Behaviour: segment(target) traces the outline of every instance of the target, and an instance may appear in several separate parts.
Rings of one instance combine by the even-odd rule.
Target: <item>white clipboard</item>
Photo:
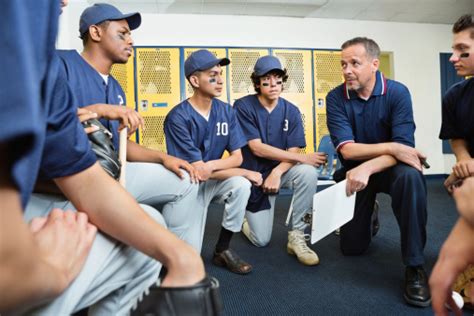
[[[346,179],[320,192],[316,193],[313,197],[312,231],[311,236],[311,243],[313,244],[330,234],[335,230],[351,220],[354,215],[355,201],[356,193],[348,197],[347,198],[345,189],[346,187]]]

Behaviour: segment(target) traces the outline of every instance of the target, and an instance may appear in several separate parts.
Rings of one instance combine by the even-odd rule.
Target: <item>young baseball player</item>
[[[8,93],[10,102],[1,102],[2,124],[0,182],[1,207],[0,234],[0,288],[2,292],[0,310],[24,308],[40,305],[32,313],[44,315],[69,315],[90,305],[89,315],[125,315],[139,294],[156,281],[161,261],[169,270],[163,282],[164,286],[190,286],[204,278],[203,264],[198,255],[192,248],[164,229],[157,221],[163,223],[159,213],[146,206],[150,217],[118,183],[108,176],[98,164],[82,127],[77,118],[76,110],[71,106],[72,98],[59,59],[53,54],[59,9],[59,1],[42,0],[5,3],[6,16],[2,20],[5,25],[17,26],[14,38],[7,34],[0,36],[15,55],[3,58],[4,79],[1,94]],[[44,179],[52,179],[80,212],[62,211],[54,207],[72,208],[72,203],[42,194],[27,200],[37,176]],[[27,231],[18,218],[21,208],[18,192],[21,193],[23,205],[27,204],[24,216],[26,220],[35,218]],[[101,232],[95,236],[95,228],[87,222],[89,218]],[[32,53],[28,48],[33,45],[37,48]]]
[[[122,14],[118,9],[111,5],[100,3],[86,8],[80,18],[79,32],[84,44],[84,50],[80,55],[76,50],[64,51],[59,51],[69,84],[72,88],[76,105],[97,114],[103,125],[107,127],[113,135],[112,139],[118,152],[119,138],[118,130],[126,126],[130,127],[130,131],[134,131],[138,126],[143,124],[143,119],[137,112],[122,106],[126,104],[125,94],[119,84],[110,73],[113,63],[125,63],[131,55],[133,43],[130,32],[140,26],[141,18],[139,13]],[[162,213],[169,229],[196,249],[200,249],[199,241],[191,239],[188,233],[191,224],[189,214],[193,209],[193,204],[197,198],[198,186],[197,181],[190,181],[187,173],[183,169],[190,173],[192,180],[195,178],[194,168],[185,161],[154,150],[148,149],[129,140],[127,144],[126,188],[139,202],[155,207],[163,205]]]
[[[305,154],[299,153],[300,148],[306,147],[304,131],[300,112],[297,107],[280,96],[283,90],[283,84],[288,78],[286,70],[282,68],[280,61],[275,56],[265,56],[258,59],[251,77],[257,94],[249,95],[238,100],[234,104],[238,118],[248,144],[242,149],[243,155],[243,162],[242,167],[262,173],[264,180],[261,187],[253,187],[249,202],[247,206],[246,217],[242,231],[253,244],[259,247],[267,246],[271,238],[276,195],[281,187],[293,188],[294,192],[293,212],[291,219],[292,230],[288,232],[287,252],[296,255],[299,261],[306,265],[315,265],[319,263],[319,259],[316,253],[307,246],[304,231],[307,225],[303,219],[306,214],[311,212],[313,197],[317,189],[318,172],[315,167],[327,161],[324,153],[313,153]]]
[[[23,221],[23,210],[29,198],[37,176],[45,135],[45,113],[46,107],[44,96],[41,92],[48,82],[47,71],[49,66],[57,29],[59,5],[57,1],[8,1],[1,4],[5,13],[0,22],[1,28],[11,28],[16,32],[1,32],[0,40],[9,50],[2,53],[0,60],[2,75],[0,79],[0,92],[3,99],[0,103],[0,127],[0,259],[0,313],[13,310],[24,309],[52,300],[68,287],[80,271],[86,259],[95,236],[95,227],[88,223],[87,215],[79,213],[74,217],[72,212],[67,212],[57,209],[47,217],[34,219],[30,226]],[[34,44],[35,50],[27,49]]]
[[[206,50],[199,50],[190,55],[185,62],[185,74],[195,93],[191,97],[177,105],[167,116],[165,122],[165,131],[167,146],[169,154],[182,158],[189,162],[198,170],[202,183],[200,184],[199,197],[202,204],[202,212],[195,211],[193,232],[202,243],[208,205],[213,201],[224,203],[225,207],[222,223],[222,229],[215,250],[213,261],[217,265],[225,266],[232,272],[243,274],[249,273],[252,269],[251,265],[242,260],[228,245],[234,232],[240,232],[245,212],[245,208],[250,192],[251,182],[257,185],[261,185],[261,175],[257,172],[238,168],[242,161],[241,149],[246,143],[234,112],[230,105],[215,98],[221,95],[223,83],[221,66],[229,65],[230,61],[226,58],[217,58],[210,52]],[[231,154],[226,158],[221,158],[226,150]]]
[[[439,257],[430,277],[430,286],[432,294],[432,304],[435,314],[441,314],[446,313],[446,306],[450,306],[454,313],[458,313],[457,309],[451,298],[451,291],[453,284],[457,285],[453,289],[460,292],[464,299],[464,307],[474,309],[474,283],[468,281],[466,286],[459,287],[459,280],[465,277],[469,281],[469,268],[466,264],[474,262],[474,203],[474,131],[472,127],[474,116],[472,115],[474,108],[474,70],[474,14],[465,14],[456,21],[452,28],[453,36],[451,62],[456,70],[458,76],[471,77],[452,86],[446,93],[443,98],[442,124],[440,134],[440,139],[449,139],[452,150],[456,157],[456,163],[453,167],[450,176],[446,179],[444,184],[447,190],[453,194],[460,217],[441,249]]]

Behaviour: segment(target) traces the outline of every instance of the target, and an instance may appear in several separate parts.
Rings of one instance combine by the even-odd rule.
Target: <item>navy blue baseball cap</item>
[[[279,59],[273,56],[268,55],[266,56],[260,57],[257,61],[254,67],[254,71],[257,77],[263,76],[272,71],[275,70],[281,71],[283,73],[284,71],[280,62]]]
[[[184,65],[185,77],[187,78],[195,72],[209,69],[217,65],[225,66],[231,63],[228,58],[216,58],[210,51],[202,49],[194,52],[187,58]]]
[[[109,20],[114,21],[126,19],[128,23],[131,31],[139,27],[141,23],[141,16],[138,12],[123,14],[115,7],[109,4],[103,3],[97,3],[85,9],[81,15],[79,25],[79,30],[81,38],[89,30],[90,25],[96,25],[104,21]]]

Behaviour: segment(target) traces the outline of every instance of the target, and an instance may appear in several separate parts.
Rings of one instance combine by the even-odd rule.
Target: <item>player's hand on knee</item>
[[[474,175],[474,159],[470,159],[466,160],[462,160],[458,162],[454,165],[452,169],[454,174],[459,178],[463,179],[464,178],[469,177]]]
[[[94,119],[98,117],[98,114],[94,112],[92,112],[84,108],[78,108],[77,113],[79,120],[81,123],[90,119]],[[84,129],[87,135],[88,134],[96,131],[99,130],[99,127],[95,125],[91,124],[93,125],[84,128]]]
[[[182,159],[173,156],[167,155],[163,158],[163,166],[174,173],[179,177],[182,179],[184,178],[184,174],[182,169],[183,169],[189,173],[190,177],[190,181],[193,183],[198,183],[199,181],[198,173],[194,167],[186,161]]]
[[[197,283],[204,279],[205,275],[204,265],[200,256],[192,247],[182,241],[182,246],[178,249],[176,253],[171,255],[169,262],[166,263],[167,273],[161,284],[162,286],[167,287],[189,286]]]
[[[213,171],[213,167],[211,163],[209,162],[204,163],[203,161],[199,161],[192,163],[192,164],[197,172],[199,179],[199,181],[203,181],[201,182],[207,181],[210,177]]]
[[[361,166],[355,168],[348,171],[346,175],[347,182],[346,185],[346,191],[347,197],[357,192],[361,191],[365,189],[368,183],[370,175],[371,175],[369,171],[361,165]]]
[[[258,186],[262,185],[263,181],[263,178],[261,173],[249,170],[246,170],[245,174],[244,175],[246,179],[250,181],[253,185]]]
[[[276,170],[274,169],[265,180],[263,183],[262,187],[264,192],[270,194],[274,194],[278,193],[280,187],[281,181],[281,174],[277,172],[272,172]]]
[[[65,289],[75,278],[81,270],[84,264],[91,247],[97,231],[96,227],[89,223],[87,215],[81,212],[65,211],[58,209],[53,209],[50,213],[47,218],[39,218],[35,219],[30,223],[30,227],[39,250],[39,260],[43,260],[56,270],[58,278],[60,279],[59,292]]]
[[[325,153],[321,152],[316,152],[314,153],[302,154],[300,163],[307,164],[318,167],[322,164],[324,164],[327,160],[327,156]]]

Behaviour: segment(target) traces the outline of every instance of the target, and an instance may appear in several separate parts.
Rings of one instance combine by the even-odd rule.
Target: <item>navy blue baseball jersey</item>
[[[55,53],[55,44],[60,6],[59,1],[28,1],[6,1],[2,7],[4,15],[0,23],[4,29],[14,29],[16,32],[3,32],[1,37],[5,53],[0,60],[2,71],[0,78],[0,104],[2,133],[0,133],[0,142],[8,145],[8,159],[11,163],[11,179],[20,192],[23,207],[26,205],[39,172],[41,177],[48,178],[70,175],[95,163],[95,156],[91,149],[87,138],[77,118],[75,111],[71,106],[71,95],[64,76],[61,75],[59,59]]]
[[[208,121],[191,106],[187,99],[174,107],[167,115],[164,123],[167,148],[169,154],[185,160],[191,163],[201,160],[205,162],[222,158],[223,154],[226,150],[230,152],[234,151],[243,147],[246,143],[245,139],[237,119],[234,111],[230,105],[217,99],[213,99]]]
[[[9,168],[8,173],[14,185],[20,193],[23,206],[25,206],[33,188],[37,176],[45,134],[46,96],[44,87],[49,83],[47,74],[53,52],[57,31],[58,16],[60,11],[59,2],[54,0],[48,1],[2,1],[2,18],[0,18],[2,51],[0,62],[1,73],[0,80],[0,124],[1,128],[0,143],[7,146],[8,152],[0,153],[6,159]]]
[[[68,82],[72,90],[74,97],[76,107],[82,107],[100,103],[115,105],[125,105],[126,101],[125,94],[119,83],[110,74],[108,78],[108,83],[106,83],[100,74],[80,56],[78,52],[74,50],[57,50],[66,72]],[[113,135],[113,142],[117,151],[119,147],[119,132],[118,134],[119,121],[115,120],[110,120],[100,119],[101,123],[111,131]]]
[[[374,144],[386,142],[396,142],[413,147],[415,146],[414,134],[415,130],[411,97],[408,89],[402,84],[396,81],[386,79],[381,72],[376,71],[376,83],[372,93],[368,100],[361,99],[356,92],[348,89],[345,83],[335,88],[326,97],[327,111],[327,124],[333,143],[338,151],[345,143],[352,142],[370,144]],[[341,163],[349,169],[361,163],[356,161],[347,161],[340,155]]]
[[[270,113],[260,104],[257,95],[249,95],[235,101],[234,108],[237,113],[237,117],[241,126],[247,141],[255,139],[259,139],[264,143],[283,150],[290,148],[297,147],[306,147],[304,130],[300,110],[290,102],[280,97],[276,106]],[[252,154],[248,146],[245,146],[242,150],[244,160],[242,166],[244,168],[264,173],[271,170],[281,162],[258,157]]]
[[[468,146],[468,150],[471,156],[474,157],[474,78],[470,78],[454,85],[448,90],[443,98],[442,107],[442,124],[439,137],[444,140],[453,139],[464,139]]]
[[[51,85],[47,88],[51,93],[49,100],[49,107],[46,120],[46,136],[42,156],[39,175],[39,179],[46,180],[71,175],[84,170],[92,165],[96,162],[96,156],[91,147],[90,142],[77,116],[77,110],[73,102],[73,96],[65,75],[60,59],[56,56],[52,63],[51,70],[52,70],[51,77],[55,76]]]

